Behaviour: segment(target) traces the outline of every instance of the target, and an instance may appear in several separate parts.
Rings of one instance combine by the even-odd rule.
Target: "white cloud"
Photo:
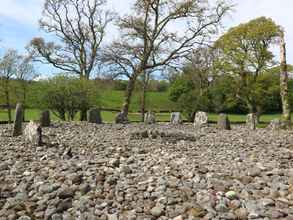
[[[286,31],[286,36],[288,48],[288,59],[290,63],[293,63],[293,49],[291,52],[289,48],[293,48],[293,15],[292,11],[293,5],[293,0],[287,0],[233,0],[237,5],[234,12],[230,16],[226,18],[225,23],[226,28],[237,25],[240,23],[246,22],[254,18],[261,16],[265,16],[273,18],[276,22],[278,24],[284,27]],[[27,31],[31,33],[32,27],[35,31],[33,32],[38,32],[38,21],[41,16],[42,7],[45,0],[0,0],[0,18],[7,18],[9,21],[14,22],[14,25],[8,25],[4,23],[0,23],[0,26],[14,29],[9,32],[19,33],[27,27]],[[109,8],[116,11],[121,15],[125,14],[129,12],[134,1],[136,0],[108,0],[108,4]],[[112,26],[108,30],[107,41],[109,41],[119,32]],[[13,36],[9,35],[9,38],[5,39],[4,33],[2,28],[2,34],[0,28],[0,38],[4,41],[12,41]],[[24,37],[20,34],[15,34],[15,41],[21,42]],[[20,27],[21,31],[15,28]]]
[[[38,22],[38,18],[39,19],[41,15],[42,7],[44,0],[0,0],[0,16],[13,20],[21,24],[37,26]]]

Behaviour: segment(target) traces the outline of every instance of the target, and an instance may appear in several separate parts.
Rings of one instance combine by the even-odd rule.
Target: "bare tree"
[[[10,83],[12,78],[15,77],[17,69],[17,63],[19,59],[19,55],[18,55],[16,50],[10,49],[8,50],[7,50],[2,58],[0,58],[0,73],[1,87],[2,87],[5,99],[5,105],[7,106],[8,112],[8,122],[12,124],[12,115],[11,96],[10,91],[11,93]]]
[[[112,19],[111,13],[101,9],[105,2],[104,0],[46,0],[43,11],[43,17],[40,21],[40,25],[41,29],[48,33],[55,35],[59,41],[59,44],[52,42],[47,42],[42,38],[34,38],[31,42],[30,48],[35,56],[35,59],[43,63],[50,64],[63,71],[77,74],[82,78],[88,79],[97,64],[97,58],[101,44],[105,36],[105,31],[107,26]]]
[[[209,1],[193,0],[136,0],[132,14],[118,20],[118,26],[121,31],[121,39],[112,43],[105,52],[104,59],[110,66],[111,71],[115,71],[115,74],[125,74],[129,79],[129,81],[125,97],[125,102],[122,109],[122,113],[127,117],[132,95],[137,78],[146,71],[164,67],[178,65],[187,54],[194,48],[202,44],[208,40],[210,36],[216,32],[222,19],[228,12],[230,8],[224,1],[219,1],[213,6],[209,5]]]
[[[102,9],[106,2],[105,0],[46,0],[43,12],[43,17],[40,21],[40,25],[41,29],[50,34],[54,34],[57,39],[59,40],[58,43],[52,42],[47,42],[42,38],[34,38],[31,42],[29,49],[32,53],[37,61],[44,63],[53,65],[56,68],[65,72],[76,74],[81,78],[88,79],[97,67],[99,52],[106,33],[106,28],[113,18],[113,14],[110,12]],[[87,108],[85,105],[83,110],[81,108],[81,120],[86,120],[86,112]]]

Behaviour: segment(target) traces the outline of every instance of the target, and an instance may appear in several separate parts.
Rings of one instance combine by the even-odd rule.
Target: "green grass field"
[[[168,96],[168,92],[148,92],[146,98],[146,107],[154,111],[168,111],[172,109],[176,109],[175,104],[170,101]],[[124,99],[124,91],[119,91],[106,89],[100,92],[100,104],[103,108],[120,109],[123,103]],[[133,96],[130,108],[130,111],[134,112],[138,112],[140,108],[140,96],[139,92],[135,92]]]
[[[29,109],[30,110],[26,110],[25,117],[26,121],[33,120],[38,120],[40,112],[39,110]],[[246,115],[229,114],[229,118],[232,123],[245,123],[246,119]],[[266,115],[262,115],[260,119],[262,124],[266,124],[270,122],[273,119],[282,117],[281,116],[281,114],[264,114]],[[103,121],[109,123],[113,122],[116,114],[118,113],[116,112],[103,111],[102,114]],[[170,114],[168,113],[158,113],[156,114],[158,122],[159,121],[166,122],[170,120]],[[130,113],[129,116],[130,121],[135,122],[139,122],[141,118],[141,114],[139,113]],[[6,111],[0,111],[0,121],[6,121],[8,120],[7,113]],[[217,122],[218,115],[213,113],[212,113],[210,114],[209,115],[209,121],[213,123]],[[54,114],[50,114],[53,121],[58,121],[59,119]],[[13,118],[14,116],[14,111],[13,113]],[[77,119],[78,121],[78,116]]]

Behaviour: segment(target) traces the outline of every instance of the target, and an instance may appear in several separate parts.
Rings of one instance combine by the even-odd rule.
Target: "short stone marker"
[[[150,112],[147,112],[144,116],[144,123],[147,124],[155,124],[156,122],[156,117],[154,112],[148,111]]]
[[[102,120],[101,113],[100,109],[96,108],[93,108],[89,110],[88,113],[87,118],[89,123],[102,124]]]
[[[217,125],[218,129],[225,130],[231,130],[231,127],[229,119],[227,115],[225,114],[220,114],[218,117]]]
[[[183,122],[182,117],[180,112],[173,112],[171,113],[170,122],[172,124],[182,124]]]
[[[208,114],[205,112],[200,112],[202,111],[198,112],[197,112],[195,116],[194,122],[194,126],[196,127],[200,127],[207,126],[208,124]]]
[[[282,128],[282,121],[279,119],[275,119],[271,120],[271,121],[268,127],[268,128],[272,130],[278,130]]]
[[[24,131],[25,139],[26,143],[28,143],[35,146],[41,146],[43,142],[42,141],[42,129],[39,123],[33,121],[29,121],[31,122],[26,126]]]
[[[41,127],[50,127],[51,123],[50,115],[50,111],[48,110],[44,110],[46,111],[41,112],[40,117],[40,123]]]
[[[22,135],[22,130],[23,114],[23,107],[21,103],[18,103],[16,107],[15,113],[15,117],[13,133],[13,137],[19,136]]]
[[[124,112],[120,112],[116,115],[115,119],[115,123],[118,124],[127,124],[129,122],[127,117]]]
[[[247,115],[246,123],[247,127],[251,130],[255,130],[256,129],[257,121],[257,115],[253,113]]]

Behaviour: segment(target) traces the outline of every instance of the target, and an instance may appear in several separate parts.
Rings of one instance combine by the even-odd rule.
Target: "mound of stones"
[[[251,130],[245,126],[233,126],[233,130],[219,130],[215,124],[199,129],[190,124],[176,125],[167,123],[154,125],[138,124],[101,124],[81,122],[77,123],[56,123],[42,129],[46,144],[40,146],[26,145],[24,136],[12,137],[13,126],[1,124],[0,131],[0,219],[43,220],[100,219],[104,220],[135,219],[141,220],[222,219],[293,219],[293,131],[261,129]],[[154,138],[148,136],[152,133],[160,133],[160,137]],[[191,134],[195,139],[186,140]],[[147,130],[148,137],[141,136]],[[175,137],[180,141],[168,141]],[[135,134],[141,137],[136,138]]]

